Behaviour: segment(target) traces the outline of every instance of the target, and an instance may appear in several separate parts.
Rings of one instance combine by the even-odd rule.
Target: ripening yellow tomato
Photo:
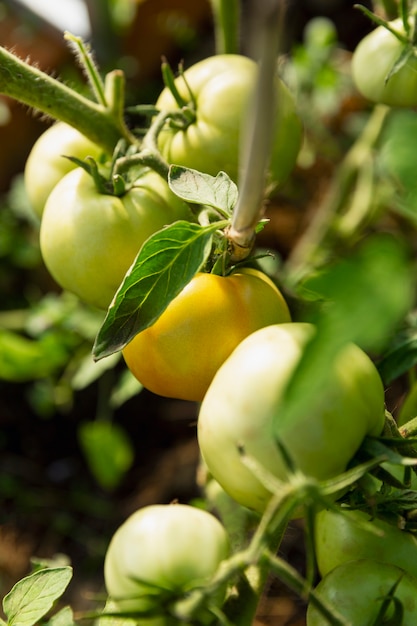
[[[279,289],[262,271],[246,268],[225,276],[203,273],[197,274],[172,302],[153,325],[136,335],[123,351],[124,358],[130,370],[145,387],[158,395],[196,401],[202,400],[217,370],[242,340],[257,329],[270,325],[290,321],[289,309]]]

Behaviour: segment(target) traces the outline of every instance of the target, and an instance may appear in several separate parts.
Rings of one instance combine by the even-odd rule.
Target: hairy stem
[[[121,121],[115,118],[111,111],[100,105],[82,96],[59,81],[15,56],[4,48],[0,46],[0,93],[10,97],[54,119],[68,123],[108,152],[112,152],[119,139],[123,137],[131,141],[131,137],[127,129]],[[121,73],[118,69],[115,73]]]

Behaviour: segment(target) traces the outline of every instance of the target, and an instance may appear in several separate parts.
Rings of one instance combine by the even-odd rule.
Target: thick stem
[[[215,40],[216,54],[234,54],[239,52],[240,13],[240,0],[211,0],[211,6],[214,20]]]
[[[127,129],[116,120],[110,111],[82,96],[62,83],[36,68],[23,61],[0,46],[0,92],[53,118],[68,123],[94,142],[101,146],[108,152],[112,152],[119,139],[128,136]]]
[[[271,131],[277,106],[275,85],[276,61],[285,4],[280,0],[264,0],[256,5],[256,20],[253,34],[254,40],[254,53],[259,59],[258,77],[254,90],[254,97],[245,127],[241,151],[239,190],[239,197],[233,215],[231,227],[228,236],[230,241],[232,261],[244,260],[250,253],[254,242],[256,227],[262,215],[266,174],[271,152]]]
[[[402,437],[407,438],[412,437],[416,437],[417,435],[417,416],[406,423],[401,426],[400,425],[399,432]]]

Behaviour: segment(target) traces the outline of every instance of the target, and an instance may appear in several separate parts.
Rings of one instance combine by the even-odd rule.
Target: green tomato
[[[215,176],[221,171],[226,172],[236,183],[238,177],[240,140],[242,127],[246,120],[245,116],[253,93],[257,70],[257,64],[246,56],[229,54],[210,57],[197,63],[185,71],[183,77],[176,78],[176,86],[181,96],[195,112],[195,120],[185,128],[179,128],[168,124],[158,137],[159,147],[163,155],[168,162],[192,168]],[[287,178],[295,164],[302,140],[302,126],[296,111],[292,96],[281,80],[277,77],[276,82],[277,108],[275,124],[272,132],[272,155],[270,163],[268,183],[273,186],[281,185]],[[178,106],[169,88],[164,88],[155,105],[158,109],[167,111],[178,110]],[[190,89],[196,102],[191,102]]]
[[[102,149],[88,139],[73,127],[62,122],[58,122],[46,130],[37,140],[32,148],[25,165],[24,176],[25,189],[31,206],[36,215],[41,218],[48,197],[55,185],[70,171],[77,166],[66,156],[72,156],[84,160],[88,155],[98,160],[102,153]]]
[[[352,59],[352,76],[355,84],[360,93],[370,101],[396,107],[415,107],[417,103],[417,58],[414,52],[400,69],[386,80],[395,64],[405,51],[406,45],[402,42],[383,26],[379,26],[363,38],[354,51]],[[390,22],[390,26],[403,35],[405,34],[401,18]]]
[[[46,202],[40,230],[40,248],[45,263],[52,276],[61,287],[75,293],[84,301],[99,308],[107,309],[125,274],[134,260],[141,246],[151,235],[165,226],[180,219],[193,219],[188,206],[171,192],[166,182],[155,172],[145,169],[139,174],[133,188],[121,197],[97,193],[93,178],[80,167],[68,173],[55,187]]]
[[[316,515],[315,543],[317,563],[320,574],[324,576],[336,567],[350,560],[365,559],[373,559],[399,567],[411,575],[417,577],[417,540],[415,536],[394,526],[380,519],[372,518],[366,513],[358,510],[346,511],[342,515],[330,510],[322,510]],[[381,534],[375,534],[354,522],[362,522],[371,520],[373,525]]]
[[[239,444],[252,457],[279,479],[284,481],[288,478],[285,464],[274,439],[278,437],[299,469],[308,476],[321,480],[333,477],[344,471],[366,435],[380,435],[384,424],[384,389],[376,368],[366,354],[353,343],[343,348],[329,369],[327,390],[320,402],[301,418],[280,423],[280,410],[287,385],[301,357],[307,343],[314,333],[314,326],[295,322],[270,326],[257,331],[242,341],[217,372],[202,403],[198,421],[198,439],[203,458],[211,474],[236,501],[252,509],[263,511],[272,495],[242,462],[238,449]]]
[[[403,610],[402,621],[394,622],[403,626],[415,626],[417,622],[417,579],[406,573],[398,567],[377,561],[364,559],[350,561],[339,566],[326,575],[317,586],[315,590],[319,596],[333,606],[339,615],[344,617],[352,626],[368,626],[375,623],[384,600],[392,594],[392,589],[399,580],[394,593],[395,601],[401,603]],[[327,623],[325,619],[316,607],[310,602],[307,612],[307,626],[322,626]],[[377,622],[382,624],[399,617],[395,610],[395,603],[391,601],[386,611],[384,622]],[[392,620],[388,623],[394,624]]]
[[[159,395],[193,401],[202,400],[216,372],[240,341],[257,329],[274,323],[289,322],[291,318],[287,305],[280,291],[267,275],[257,269],[243,268],[227,276],[221,276],[209,273],[198,273],[171,303],[153,325],[137,334],[123,350],[124,359],[134,375],[146,388]]]
[[[227,534],[221,523],[210,513],[187,505],[173,504],[171,505],[152,505],[136,511],[117,529],[111,540],[105,557],[104,574],[106,588],[110,598],[119,611],[154,611],[163,613],[163,608],[198,587],[207,583],[218,569],[220,563],[229,556],[230,547]],[[224,588],[210,600],[220,605],[224,598]],[[203,609],[201,624],[211,620]]]

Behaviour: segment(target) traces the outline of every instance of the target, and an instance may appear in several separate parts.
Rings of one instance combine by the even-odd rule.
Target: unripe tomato
[[[45,263],[52,276],[61,287],[78,295],[82,300],[99,308],[106,309],[144,241],[155,232],[178,219],[193,219],[188,206],[171,192],[166,182],[155,172],[144,169],[138,177],[133,188],[121,197],[99,193],[91,176],[80,167],[67,174],[55,187],[46,202],[40,230],[40,248]]]
[[[168,162],[196,169],[214,176],[224,170],[236,183],[238,175],[240,141],[242,126],[247,122],[245,117],[253,92],[257,69],[257,64],[251,59],[242,55],[226,54],[206,58],[186,70],[183,77],[176,78],[176,86],[181,96],[193,108],[195,104],[196,119],[185,129],[168,125],[159,136],[158,140],[160,151]],[[302,137],[302,126],[296,111],[292,96],[282,81],[277,77],[276,81],[277,103],[277,112],[274,128],[271,128],[272,138],[272,154],[269,171],[269,183],[275,186],[284,182],[293,168],[300,148]],[[178,110],[178,106],[169,88],[164,88],[155,105],[158,109],[167,111]],[[196,102],[192,103],[189,88],[194,96]]]
[[[384,424],[384,389],[377,370],[366,354],[355,345],[350,344],[341,350],[336,359],[329,367],[327,388],[319,404],[314,406],[302,417],[293,422],[286,420],[280,425],[280,410],[286,388],[308,342],[315,330],[311,324],[295,322],[291,324],[273,325],[253,333],[240,344],[217,372],[203,400],[198,420],[198,437],[201,453],[209,471],[231,497],[241,504],[262,512],[272,495],[242,462],[238,446],[280,480],[287,481],[287,473],[283,458],[275,442],[277,436],[298,468],[306,475],[321,480],[333,477],[344,471],[366,435],[380,435]]]
[[[316,517],[315,541],[317,564],[320,573],[323,577],[330,571],[341,564],[351,560],[362,559],[373,559],[399,567],[413,576],[417,577],[417,538],[412,534],[402,530],[378,518],[371,519],[370,515],[359,510],[345,511],[343,515],[327,510],[321,510]],[[384,533],[381,535],[377,535],[358,525],[354,521],[371,521],[375,527]]]
[[[367,560],[352,560],[337,567],[324,577],[316,587],[317,594],[335,608],[339,615],[343,616],[352,626],[367,626],[375,624],[383,602],[386,597],[390,595],[393,586],[400,581],[395,590],[394,597],[401,602],[403,609],[402,621],[394,622],[401,626],[415,626],[417,622],[417,579],[407,574],[399,568],[376,560]],[[307,612],[307,626],[323,626],[326,622],[322,615],[314,605],[310,602]],[[395,607],[392,601],[381,624],[389,623],[393,624],[394,613]]]
[[[150,505],[133,513],[117,530],[111,540],[106,553],[104,568],[105,585],[111,601],[119,611],[140,611],[159,610],[163,614],[164,606],[209,581],[216,571],[220,563],[229,556],[229,542],[227,534],[221,523],[212,514],[188,505],[173,504],[171,505]],[[221,603],[224,597],[223,588],[218,596],[212,597],[210,601]],[[207,615],[204,616],[201,623],[206,623]]]
[[[24,176],[24,182],[27,195],[33,210],[38,217],[42,217],[47,198],[57,183],[70,171],[76,168],[75,163],[64,157],[71,156],[84,159],[88,156],[98,159],[102,153],[102,149],[88,139],[73,127],[62,122],[58,122],[46,130],[37,140],[32,148],[25,165]]]
[[[378,26],[361,40],[353,53],[352,62],[352,75],[355,85],[362,95],[371,101],[397,107],[415,107],[417,103],[417,58],[414,53],[403,66],[386,80],[392,69],[405,49],[405,44],[383,26]],[[405,34],[402,19],[398,19],[390,22],[391,27],[403,35]]]
[[[136,335],[123,351],[123,355],[130,370],[146,388],[159,395],[188,400],[201,401],[215,373],[221,365],[243,338],[259,328],[272,324],[290,321],[290,313],[281,292],[267,276],[258,270],[245,268],[225,277],[207,273],[198,273],[172,302],[153,325]]]

